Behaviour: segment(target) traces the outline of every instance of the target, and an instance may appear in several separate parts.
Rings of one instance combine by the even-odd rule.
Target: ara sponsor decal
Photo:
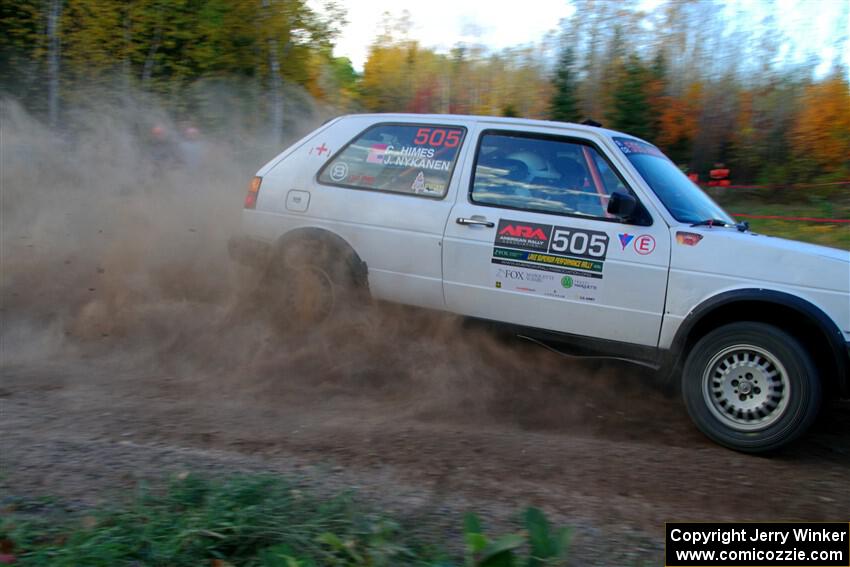
[[[552,229],[552,225],[547,225],[500,219],[496,233],[495,242],[496,246],[510,246],[508,247],[530,250],[548,251],[549,241]]]
[[[595,260],[604,260],[606,257],[609,238],[605,232],[517,221],[506,219],[500,219],[494,243],[497,246],[544,252],[548,253]]]
[[[533,293],[554,298],[587,301],[595,301],[595,294],[602,284],[604,263],[610,238],[605,232],[501,219],[497,228],[491,261],[493,278],[497,289],[530,292],[527,285],[524,290],[516,286],[517,282],[533,282]]]
[[[520,237],[545,241],[548,237],[541,229],[528,226],[518,225],[508,225],[499,231],[500,236]]]
[[[634,235],[627,233],[618,233],[619,240],[623,251],[627,248],[630,242],[634,239]]]
[[[654,251],[656,246],[656,242],[654,238],[650,235],[641,235],[636,238],[634,242],[634,248],[637,253],[641,255],[646,255],[650,254]]]

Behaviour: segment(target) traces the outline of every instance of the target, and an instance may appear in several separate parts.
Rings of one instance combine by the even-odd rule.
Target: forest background
[[[574,0],[575,14],[560,23],[561,34],[541,38],[540,43],[493,52],[481,45],[460,44],[443,54],[408,38],[412,23],[407,13],[397,18],[387,15],[371,46],[362,73],[356,73],[348,59],[333,56],[334,41],[345,22],[345,9],[332,3],[314,11],[305,0],[3,0],[0,9],[0,88],[55,125],[61,124],[63,107],[107,94],[118,104],[132,93],[154,94],[164,108],[210,133],[219,129],[223,105],[273,130],[283,132],[309,98],[340,113],[362,111],[478,114],[579,121],[588,118],[652,141],[678,163],[704,177],[717,161],[728,165],[736,182],[778,183],[843,180],[850,176],[850,88],[847,71],[837,56],[826,75],[814,72],[823,62],[813,56],[801,63],[782,58],[785,40],[771,17],[745,28],[728,19],[731,12],[716,0],[662,2],[647,12],[638,1]],[[848,41],[847,14],[836,23],[833,40],[838,54]]]
[[[732,185],[766,185],[779,189],[768,194],[741,191],[731,198],[777,204],[799,201],[801,214],[847,216],[843,207],[850,185],[824,185],[825,189],[788,192],[787,186],[844,182],[850,180],[850,73],[837,54],[832,62],[814,54],[801,61],[789,56],[788,43],[770,12],[758,23],[737,13],[721,0],[668,0],[651,4],[638,1],[573,0],[574,14],[560,22],[559,29],[534,44],[499,50],[476,44],[460,44],[443,53],[412,39],[410,14],[386,15],[371,44],[362,72],[357,72],[347,58],[334,56],[333,47],[345,21],[345,8],[333,1],[320,6],[301,0],[1,0],[0,5],[0,94],[14,99],[54,128],[68,130],[74,127],[71,110],[89,104],[138,107],[141,99],[164,111],[174,123],[190,125],[205,136],[240,142],[255,158],[257,139],[274,149],[260,156],[266,158],[311,116],[324,117],[351,112],[393,112],[480,114],[577,121],[589,118],[655,143],[685,170],[705,182],[718,163],[729,169]],[[850,4],[846,4],[827,40],[840,55],[850,40]],[[818,4],[802,2],[801,10]]]

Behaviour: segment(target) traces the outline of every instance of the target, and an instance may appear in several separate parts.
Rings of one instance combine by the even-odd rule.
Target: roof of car
[[[495,116],[479,115],[437,114],[397,113],[365,113],[361,114],[350,114],[344,116],[375,117],[383,120],[404,119],[415,119],[427,121],[436,121],[450,119],[476,122],[501,123],[506,125],[539,127],[562,128],[567,127],[574,129],[605,133],[608,137],[619,136],[640,139],[625,133],[600,127],[569,122]]]

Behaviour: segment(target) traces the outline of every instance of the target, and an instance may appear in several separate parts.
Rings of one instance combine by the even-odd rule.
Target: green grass
[[[810,223],[802,221],[789,221],[766,219],[746,219],[742,218],[738,220],[747,220],[750,224],[751,230],[758,233],[847,250],[850,250],[850,224],[832,224]],[[748,214],[774,214],[772,213],[754,212]]]
[[[788,190],[783,193],[750,191],[745,193],[735,193],[733,189],[726,193],[720,193],[715,190],[708,191],[730,213],[771,216],[841,219],[850,219],[850,191],[844,188],[817,192],[804,192],[798,189]],[[826,223],[770,219],[748,219],[740,216],[738,220],[747,220],[754,232],[843,249],[850,249],[850,223]]]
[[[86,566],[198,566],[226,567],[232,565],[285,567],[352,566],[438,566],[461,565],[484,567],[523,565],[531,567],[563,564],[569,537],[567,529],[552,530],[540,510],[528,509],[523,519],[524,529],[492,540],[484,534],[477,515],[466,516],[463,541],[426,544],[416,540],[404,526],[390,517],[363,509],[348,495],[320,499],[276,476],[243,475],[221,480],[211,480],[191,475],[174,481],[163,491],[141,490],[127,502],[91,512],[71,514],[51,504],[21,502],[8,508],[0,525],[0,551],[15,558],[15,565]],[[466,548],[466,554],[461,558],[449,550]]]

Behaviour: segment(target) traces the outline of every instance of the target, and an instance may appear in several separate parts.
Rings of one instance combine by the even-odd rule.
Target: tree
[[[574,52],[571,47],[567,46],[562,49],[560,55],[553,85],[555,92],[552,99],[549,113],[552,120],[571,122],[576,122],[579,118],[578,104],[576,88],[576,76],[573,68],[575,61]]]
[[[367,60],[364,65],[364,70],[362,82],[362,100],[365,107],[372,111],[400,111],[405,108],[412,95],[408,69],[410,62],[415,62],[415,51],[419,48],[415,42],[408,42],[407,45],[388,45],[376,44],[371,46]]]
[[[667,65],[666,58],[662,50],[658,50],[649,70],[649,79],[646,86],[647,98],[650,109],[651,120],[649,137],[654,141],[659,139],[662,129],[662,117],[668,103],[669,97],[667,96]]]
[[[850,176],[850,86],[842,74],[834,73],[831,77],[819,83],[813,84],[806,88],[803,98],[802,110],[797,117],[790,135],[794,154],[805,176],[817,177],[837,171],[839,177]]]
[[[650,138],[652,119],[647,97],[648,72],[636,54],[631,54],[624,63],[622,76],[614,87],[612,106],[609,115],[611,127],[628,133],[638,137]]]
[[[61,15],[64,4],[57,0],[21,0],[14,2],[0,2],[0,90],[3,94],[15,96],[27,102],[30,108],[56,117],[58,112],[59,90]]]
[[[698,118],[700,114],[702,84],[698,83],[693,83],[682,97],[661,97],[659,104],[661,108],[658,117],[658,130],[653,140],[675,163],[687,163],[692,152],[692,143],[698,133]]]
[[[330,3],[323,17],[311,9],[305,0],[24,0],[16,3],[0,2],[0,75],[5,89],[26,99],[29,107],[46,112],[55,124],[60,101],[76,96],[77,100],[91,100],[91,94],[103,95],[126,94],[140,86],[142,91],[168,95],[169,105],[181,111],[193,103],[185,96],[192,82],[211,77],[250,78],[270,95],[276,129],[281,121],[282,82],[305,86],[314,78],[315,54],[330,60],[331,44],[343,19],[340,10]],[[7,77],[15,87],[6,89]],[[31,81],[27,70],[34,70]],[[44,101],[36,105],[31,100]]]

